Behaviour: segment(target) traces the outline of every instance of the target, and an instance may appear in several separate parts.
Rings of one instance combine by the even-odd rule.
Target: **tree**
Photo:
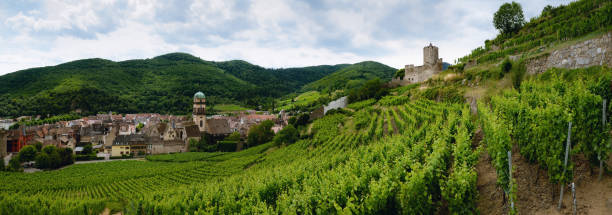
[[[61,158],[61,165],[63,166],[67,165],[75,163],[74,162],[74,157],[73,152],[71,148],[58,148],[58,150],[57,150]]]
[[[494,15],[493,23],[496,29],[497,29],[503,34],[510,34],[518,32],[525,22],[525,21],[521,5],[513,1],[512,3],[506,3],[500,6],[498,10]]]
[[[378,79],[373,79],[368,81],[360,88],[353,90],[349,93],[348,99],[351,103],[354,102],[368,99],[373,98],[377,100],[388,94],[388,90],[385,86],[385,82],[384,82],[377,78]]]
[[[253,146],[265,143],[271,141],[274,136],[274,132],[271,129],[274,124],[271,120],[266,120],[261,123],[261,124],[253,126],[249,129],[247,140],[247,144],[250,146]]]
[[[287,126],[277,133],[274,138],[274,144],[277,145],[286,144],[290,144],[294,143],[298,140],[299,134],[297,130],[294,126],[290,125],[287,125]]]
[[[19,151],[19,157],[21,162],[25,162],[32,161],[35,159],[37,152],[37,151],[34,146],[30,145],[28,145],[24,147]]]

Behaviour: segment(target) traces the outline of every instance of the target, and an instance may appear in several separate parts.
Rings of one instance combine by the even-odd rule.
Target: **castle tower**
[[[192,119],[193,118],[195,124],[198,125],[200,132],[205,132],[206,128],[206,101],[205,94],[201,92],[197,92],[194,96],[193,109]]]
[[[424,65],[433,65],[437,63],[438,59],[438,47],[434,46],[430,43],[429,46],[424,47],[423,50],[423,59]]]

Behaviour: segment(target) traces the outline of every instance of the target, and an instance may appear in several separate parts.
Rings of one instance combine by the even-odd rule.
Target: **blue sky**
[[[150,58],[170,52],[186,52],[207,60],[219,61],[241,59],[266,67],[274,68],[329,64],[354,63],[366,60],[375,60],[396,68],[402,67],[406,64],[422,65],[422,48],[430,42],[440,47],[440,56],[447,62],[453,62],[496,35],[492,22],[493,13],[506,1],[486,0],[479,1],[465,0],[442,0],[438,1],[412,0],[317,0],[310,1],[290,0],[201,0],[99,0],[95,1],[83,0],[68,1],[64,0],[1,0],[0,5],[0,75],[27,68],[53,65],[84,58],[103,58],[118,61],[140,58]],[[545,5],[568,4],[568,0],[546,0],[536,1],[520,0],[527,19],[539,15]]]

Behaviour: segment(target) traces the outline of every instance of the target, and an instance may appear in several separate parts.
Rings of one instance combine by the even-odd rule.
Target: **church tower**
[[[201,92],[197,92],[194,96],[193,109],[192,117],[193,119],[195,124],[198,125],[200,132],[205,132],[206,128],[206,101],[205,94]]]

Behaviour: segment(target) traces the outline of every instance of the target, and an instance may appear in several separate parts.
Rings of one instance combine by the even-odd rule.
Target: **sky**
[[[285,68],[328,64],[355,63],[368,60],[374,60],[399,69],[407,64],[422,65],[422,48],[430,43],[439,47],[439,55],[445,62],[454,63],[454,60],[467,54],[473,49],[483,45],[484,40],[494,38],[497,32],[492,23],[493,13],[506,1],[490,0],[473,1],[469,0],[316,0],[309,1],[287,0],[96,0],[0,0],[0,75],[32,67],[51,66],[75,60],[89,58],[102,58],[116,61],[150,58],[172,52],[185,52],[209,61],[243,60],[268,68]],[[545,5],[569,4],[569,0],[517,0],[522,6],[527,20],[540,14]]]

